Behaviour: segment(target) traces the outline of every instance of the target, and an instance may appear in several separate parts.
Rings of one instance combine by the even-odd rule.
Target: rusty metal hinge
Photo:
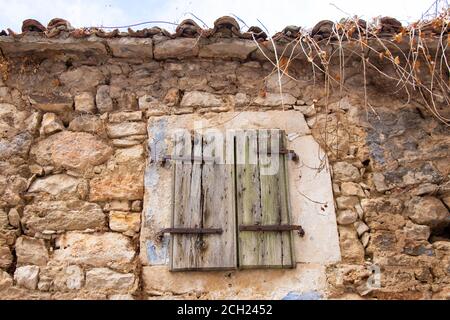
[[[239,231],[249,231],[256,232],[277,231],[279,232],[283,231],[298,231],[299,236],[302,237],[306,234],[305,233],[303,229],[300,225],[240,225],[239,227]]]
[[[157,235],[158,238],[162,238],[166,233],[173,234],[222,234],[223,230],[220,228],[167,228],[160,230]]]
[[[165,155],[162,159],[162,163],[163,165],[168,161],[172,160],[177,161],[191,161],[203,163],[213,163],[217,160],[216,159],[215,157],[193,156],[186,156],[184,157],[180,156]]]
[[[295,151],[293,150],[292,150],[283,149],[278,152],[274,152],[268,151],[267,154],[282,154],[287,155],[289,160],[291,160],[295,162],[299,160],[299,158]]]

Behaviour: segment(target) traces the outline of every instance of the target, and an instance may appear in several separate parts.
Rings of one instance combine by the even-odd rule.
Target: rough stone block
[[[48,135],[64,130],[64,126],[62,122],[57,116],[56,114],[52,113],[45,113],[42,119],[42,122],[40,132],[41,135]]]
[[[37,109],[45,112],[58,113],[62,113],[69,112],[73,110],[73,99],[69,96],[63,96],[53,95],[45,96],[31,95],[30,100],[31,104]]]
[[[110,229],[114,231],[123,233],[126,235],[132,236],[139,232],[141,219],[140,218],[140,213],[134,213],[118,211],[111,211],[109,215],[109,223]]]
[[[2,246],[0,243],[0,268],[2,269],[6,269],[10,267],[13,261],[13,257],[11,253],[10,249],[7,245],[3,244]]]
[[[116,233],[91,234],[77,233],[67,233],[57,239],[56,245],[58,249],[54,251],[54,260],[59,262],[96,267],[107,267],[121,271],[127,271],[133,268],[133,260],[135,256],[135,250],[129,237]]]
[[[31,148],[31,155],[35,157],[37,162],[41,165],[53,165],[60,168],[85,171],[88,167],[98,165],[104,163],[112,153],[112,149],[105,143],[97,137],[88,133],[64,131],[53,135],[45,139],[40,141]]]
[[[113,103],[112,99],[110,95],[110,87],[106,85],[103,85],[98,87],[96,97],[96,105],[99,112],[102,113],[109,112],[113,110]]]
[[[145,135],[146,133],[146,124],[142,122],[124,122],[122,123],[112,124],[108,124],[107,128],[108,136],[111,138],[119,138],[131,136],[136,135]]]
[[[136,279],[135,275],[129,273],[125,274],[116,272],[111,270],[107,268],[94,268],[96,269],[89,270],[86,274],[86,289],[91,290],[106,291],[110,291],[129,292],[135,290]]]
[[[133,112],[123,112],[113,113],[109,115],[109,122],[114,123],[119,123],[129,121],[141,121],[143,116],[142,111],[135,111]]]
[[[96,112],[95,101],[95,96],[90,92],[82,92],[84,93],[77,94],[74,99],[75,103],[75,110],[79,112],[88,113],[94,113]]]
[[[254,104],[266,107],[276,107],[284,105],[286,106],[288,105],[292,105],[296,103],[296,98],[291,95],[287,93],[279,94],[281,93],[268,93],[263,97],[259,96],[254,100]]]
[[[58,201],[38,202],[25,207],[22,219],[22,224],[27,233],[32,234],[36,232],[53,231],[58,231],[62,230],[66,231],[75,230],[100,229],[105,228],[106,218],[101,208],[98,204],[86,202],[78,200],[68,200],[66,201]]]
[[[17,239],[15,248],[16,248],[17,261],[18,265],[32,265],[45,266],[49,259],[49,255],[44,240],[38,239],[23,236]]]
[[[221,58],[226,59],[237,58],[243,60],[247,59],[249,55],[253,52],[257,50],[257,45],[252,40],[232,39],[228,39],[224,38],[219,41],[209,44],[203,45],[200,47],[199,56],[205,58]]]
[[[346,182],[359,180],[361,178],[359,170],[356,167],[349,163],[345,162],[338,162],[333,165],[333,178],[336,180]]]
[[[183,107],[220,107],[224,104],[220,96],[215,95],[207,92],[193,91],[185,93],[182,99],[180,106]]]
[[[341,252],[342,258],[344,262],[351,263],[359,264],[364,262],[364,258],[365,254],[363,245],[361,243],[358,238],[357,233],[353,226],[339,226],[339,232]]]
[[[37,266],[33,266],[29,265],[31,266],[27,266],[19,267],[17,268],[14,274],[14,279],[17,285],[25,288],[31,290],[36,290],[39,279],[39,274],[40,268]]]
[[[173,58],[178,59],[189,57],[193,57],[197,56],[199,52],[199,48],[198,39],[194,38],[176,38],[178,39],[173,39],[159,42],[155,44],[154,53],[155,59],[160,60]]]
[[[413,222],[418,224],[427,225],[432,228],[442,229],[450,224],[450,212],[439,199],[429,196],[423,197],[415,197],[410,200],[407,205],[407,209],[409,217]]]
[[[107,42],[111,50],[114,57],[120,58],[143,59],[153,59],[153,44],[151,39],[127,38],[120,38],[118,39],[111,39]]]
[[[65,174],[59,174],[57,175],[53,175],[42,178],[37,179],[33,182],[27,192],[34,193],[45,193],[49,194],[53,196],[75,195],[77,191],[77,188],[81,180]]]
[[[88,115],[84,114],[77,117],[72,120],[69,125],[69,130],[79,132],[96,133],[100,133],[104,131],[104,127],[103,122],[98,116],[94,115]]]

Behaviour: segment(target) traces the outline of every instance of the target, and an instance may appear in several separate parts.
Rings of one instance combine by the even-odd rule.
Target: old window
[[[171,253],[170,266],[172,271],[229,269],[242,268],[291,268],[295,266],[291,232],[300,227],[290,225],[290,214],[287,167],[287,154],[284,131],[279,130],[239,130],[225,133],[213,131],[201,134],[183,131],[174,135],[173,166],[172,227],[164,231],[171,233]]]

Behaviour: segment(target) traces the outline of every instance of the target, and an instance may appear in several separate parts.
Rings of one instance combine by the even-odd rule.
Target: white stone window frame
[[[145,192],[140,243],[141,247],[140,256],[143,266],[160,266],[169,264],[169,247],[170,235],[166,235],[161,239],[157,238],[159,230],[170,227],[171,217],[171,193],[173,174],[171,167],[161,165],[162,156],[170,154],[173,146],[172,135],[173,130],[184,129],[188,130],[214,128],[222,130],[235,129],[280,129],[285,131],[288,136],[288,149],[294,150],[299,157],[299,162],[289,161],[289,181],[291,205],[291,223],[301,225],[307,234],[302,238],[294,235],[295,256],[297,264],[310,264],[327,265],[337,262],[341,259],[330,171],[325,154],[313,137],[303,115],[299,111],[291,110],[287,111],[258,111],[232,112],[204,115],[192,114],[156,117],[150,118],[148,124],[149,146],[149,154],[145,178]]]

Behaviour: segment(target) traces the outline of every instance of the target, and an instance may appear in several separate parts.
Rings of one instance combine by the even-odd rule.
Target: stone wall
[[[407,101],[374,71],[369,71],[367,87],[364,91],[360,59],[349,59],[345,91],[332,84],[329,95],[324,88],[324,75],[313,73],[305,55],[289,62],[288,75],[281,78],[283,93],[279,91],[278,74],[254,41],[231,38],[198,39],[165,37],[104,39],[94,36],[85,39],[63,38],[48,39],[31,32],[20,38],[0,37],[0,248],[0,290],[2,299],[76,299],[219,298],[228,296],[223,288],[232,287],[245,298],[283,298],[276,292],[288,293],[285,288],[288,281],[311,292],[320,288],[320,294],[308,296],[327,298],[450,299],[450,137],[448,127],[437,120],[414,99]],[[166,266],[146,267],[141,228],[149,228],[143,206],[145,189],[144,173],[152,152],[146,125],[162,117],[194,114],[206,118],[234,113],[271,110],[295,112],[304,117],[312,135],[329,157],[322,170],[331,172],[342,261],[319,266],[299,262],[296,274],[275,270],[220,273],[170,274]],[[270,42],[259,43],[270,58]],[[370,287],[367,282],[378,278],[381,285]],[[370,109],[365,102],[365,90],[370,98]],[[291,292],[286,297],[302,298]],[[315,200],[298,195],[305,202]],[[325,277],[314,272],[321,268]],[[260,279],[257,285],[248,279]],[[334,60],[331,69],[339,67]],[[388,66],[380,65],[389,74]]]

